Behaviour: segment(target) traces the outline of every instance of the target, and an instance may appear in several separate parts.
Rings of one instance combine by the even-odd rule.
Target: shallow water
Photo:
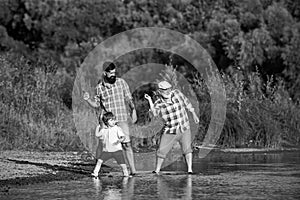
[[[102,176],[98,179],[87,177],[83,179],[74,181],[59,181],[34,185],[13,187],[7,194],[0,194],[0,199],[300,199],[300,151],[295,152],[259,153],[211,153],[202,160],[194,156],[193,167],[195,175],[188,175],[184,173],[186,169],[184,161],[178,161],[169,166],[164,168],[165,174],[158,176],[149,173],[142,173],[135,177],[127,178],[121,177],[121,172],[114,173],[113,176]]]

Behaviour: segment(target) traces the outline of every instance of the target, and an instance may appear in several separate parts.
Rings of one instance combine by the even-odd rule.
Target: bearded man
[[[96,108],[101,106],[103,112],[112,112],[116,117],[118,124],[123,131],[125,135],[125,139],[122,143],[122,147],[125,152],[126,157],[131,170],[131,175],[135,175],[136,171],[134,163],[134,159],[133,152],[131,144],[129,128],[128,121],[128,113],[126,107],[126,103],[128,104],[131,111],[131,116],[133,124],[137,121],[137,117],[136,110],[134,105],[132,96],[128,85],[124,79],[116,77],[116,67],[114,63],[110,62],[105,62],[103,65],[104,72],[103,73],[103,79],[96,87],[96,95],[93,100],[89,98],[89,94],[85,91],[84,98],[91,106]]]

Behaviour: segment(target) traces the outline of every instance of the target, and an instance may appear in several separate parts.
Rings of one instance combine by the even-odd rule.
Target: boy
[[[101,168],[102,163],[111,158],[114,158],[117,162],[122,168],[124,176],[128,177],[129,175],[123,154],[121,142],[125,141],[125,136],[121,128],[116,125],[117,121],[116,122],[115,117],[112,112],[108,112],[103,115],[102,120],[105,126],[101,129],[100,125],[97,126],[95,136],[102,140],[103,146],[103,151],[99,157],[97,159],[97,163],[92,174],[92,176],[97,177],[99,172]],[[100,120],[99,118],[99,122],[100,124]]]
[[[156,169],[153,173],[159,174],[161,167],[166,156],[173,146],[174,142],[178,141],[180,143],[183,153],[185,156],[188,169],[188,174],[193,174],[192,167],[192,161],[191,134],[189,122],[188,117],[186,110],[187,109],[192,113],[195,123],[200,122],[189,100],[177,89],[173,90],[172,86],[169,82],[165,81],[158,82],[158,88],[159,98],[154,103],[149,95],[145,94],[145,97],[148,101],[150,105],[150,109],[156,117],[159,113],[164,121],[164,131],[161,137],[159,148],[157,152],[157,160]]]

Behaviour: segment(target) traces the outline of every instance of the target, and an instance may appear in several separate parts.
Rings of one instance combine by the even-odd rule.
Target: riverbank
[[[24,151],[0,151],[0,182],[0,192],[6,191],[9,185],[17,185],[32,184],[42,182],[46,182],[58,180],[75,180],[89,175],[94,166],[93,160],[87,161],[82,160],[82,154],[78,152],[46,152]],[[212,152],[233,153],[263,153],[267,152],[290,151],[299,151],[299,148],[270,149],[261,148],[261,149],[254,148],[232,149],[229,148],[225,149],[211,147]],[[103,173],[107,173],[111,171],[119,171],[118,167],[112,163],[110,163],[110,167],[106,166],[103,167]]]
[[[1,151],[0,154],[0,192],[7,192],[12,185],[21,185],[34,184],[43,182],[47,182],[59,180],[76,180],[84,177],[89,176],[94,166],[92,159],[88,162],[82,160],[82,154],[77,152],[48,152],[26,151]],[[110,171],[115,171],[119,170],[104,165],[102,169],[102,173],[107,173]]]

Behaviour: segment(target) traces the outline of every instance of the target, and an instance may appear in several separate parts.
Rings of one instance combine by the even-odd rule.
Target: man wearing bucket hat
[[[192,174],[192,159],[191,134],[188,116],[186,110],[187,109],[192,113],[195,123],[199,123],[199,119],[192,105],[185,95],[177,89],[172,90],[172,85],[166,81],[162,81],[158,83],[158,89],[159,97],[154,103],[149,95],[145,93],[145,97],[148,101],[150,105],[150,109],[154,115],[154,116],[161,115],[164,122],[164,127],[163,132],[157,153],[157,160],[156,169],[153,173],[159,173],[164,160],[169,151],[172,149],[174,143],[177,141],[180,143],[183,153],[185,157],[188,169],[188,174]]]
[[[135,175],[136,171],[134,163],[134,158],[130,138],[128,120],[128,113],[126,107],[127,102],[132,112],[131,113],[132,122],[135,123],[137,120],[137,116],[132,96],[130,92],[129,87],[125,80],[121,78],[116,78],[116,67],[114,63],[110,62],[105,62],[103,65],[103,79],[96,87],[96,96],[94,97],[94,101],[89,98],[89,94],[85,91],[84,98],[92,107],[101,107],[103,112],[112,112],[116,117],[118,124],[123,131],[125,135],[125,139],[122,143],[122,146],[125,152],[128,163],[131,169],[131,175]]]

